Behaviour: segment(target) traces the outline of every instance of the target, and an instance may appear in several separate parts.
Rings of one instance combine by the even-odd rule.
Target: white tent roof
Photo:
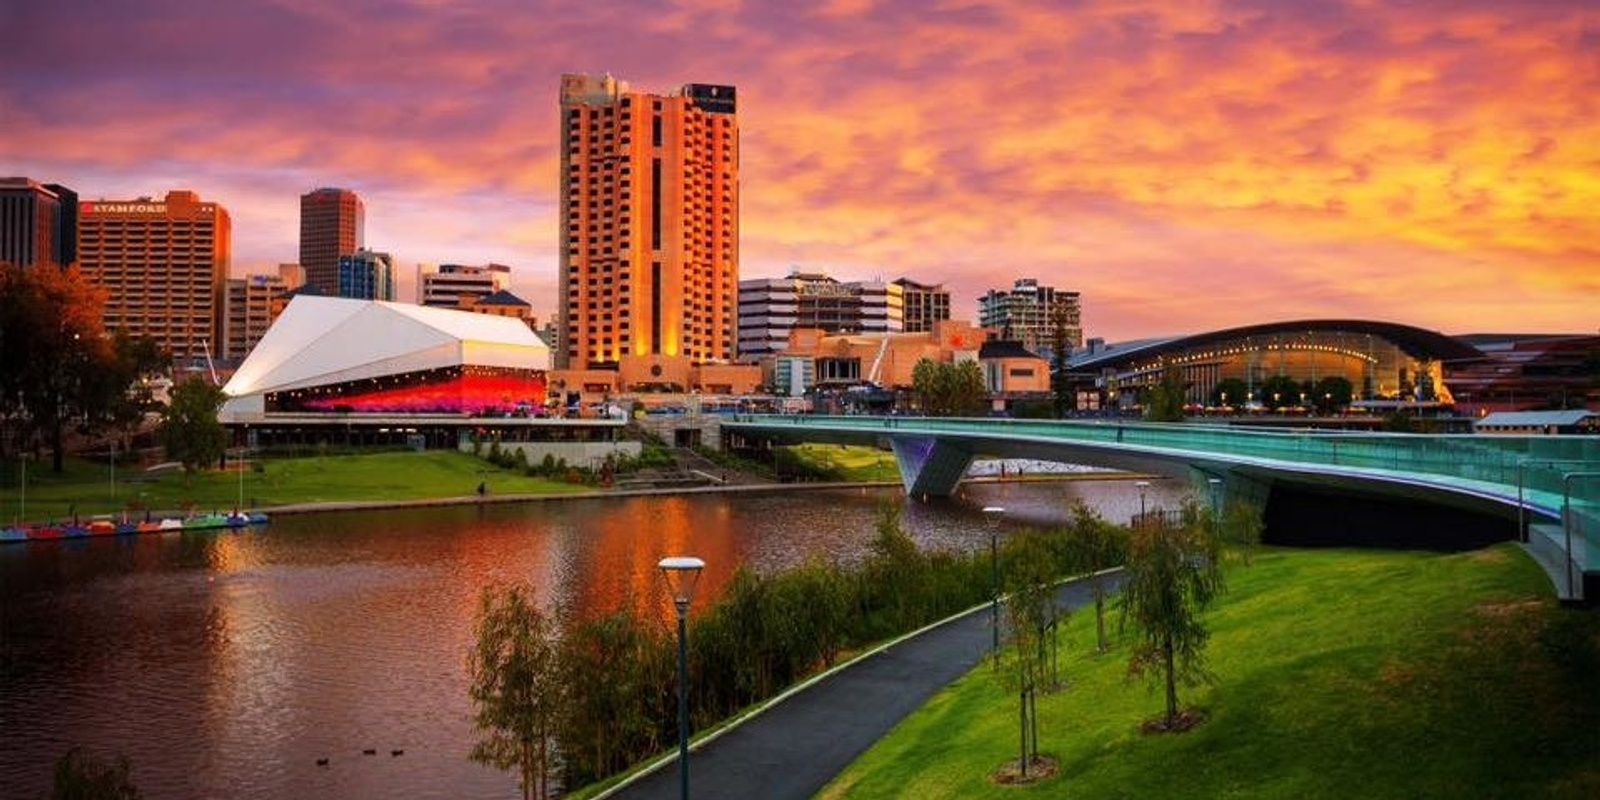
[[[549,347],[519,319],[405,304],[303,295],[294,297],[222,390],[230,399],[222,411],[260,410],[261,394],[466,364],[547,371],[550,365]],[[248,397],[255,401],[240,405]]]

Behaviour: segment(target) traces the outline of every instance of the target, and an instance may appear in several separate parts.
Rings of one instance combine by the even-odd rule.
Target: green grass
[[[835,480],[850,482],[872,482],[877,481],[898,482],[900,477],[893,453],[871,447],[813,443],[796,445],[790,448],[799,459],[816,466],[819,471],[832,475]]]
[[[941,693],[856,762],[821,794],[827,798],[1173,798],[1600,798],[1600,613],[1558,607],[1543,574],[1513,545],[1467,554],[1267,550],[1229,574],[1229,591],[1206,618],[1213,632],[1207,653],[1214,684],[1180,691],[1180,701],[1205,713],[1205,723],[1184,734],[1145,735],[1138,725],[1161,712],[1161,696],[1127,677],[1125,648],[1093,656],[1093,612],[1075,612],[1063,644],[1062,670],[1068,688],[1038,698],[1040,750],[1058,760],[1060,771],[1050,779],[1025,787],[993,785],[989,773],[1017,755],[1017,703],[988,667],[980,667]]]
[[[265,471],[246,471],[243,492],[247,509],[311,503],[350,501],[401,501],[474,495],[479,482],[486,482],[492,494],[552,494],[588,491],[589,487],[525,476],[493,466],[481,458],[452,451],[428,451],[275,459],[257,462]],[[84,518],[103,513],[182,510],[191,507],[199,511],[230,510],[237,504],[240,490],[238,472],[211,470],[188,476],[179,471],[148,473],[119,465],[114,497],[107,464],[68,459],[63,474],[51,473],[47,464],[29,464],[26,502],[27,522],[63,519],[75,512]],[[18,468],[13,463],[0,477],[0,519],[9,525],[18,514],[21,501]]]

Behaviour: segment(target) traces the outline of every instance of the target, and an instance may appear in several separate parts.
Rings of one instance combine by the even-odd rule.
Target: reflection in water
[[[878,504],[899,499],[891,490],[809,490],[767,494],[615,498],[276,518],[269,528],[240,532],[194,532],[0,546],[0,796],[45,796],[55,760],[74,745],[130,757],[135,781],[149,798],[502,797],[514,793],[515,777],[467,762],[473,736],[467,692],[466,658],[481,589],[494,582],[527,582],[545,607],[565,619],[636,609],[668,619],[669,603],[655,564],[666,555],[696,555],[708,562],[695,607],[716,599],[740,564],[766,574],[818,557],[854,564],[867,554]],[[1071,501],[1082,497],[1110,518],[1126,520],[1138,506],[1137,490],[1127,481],[973,485],[957,500],[907,504],[902,524],[923,547],[966,550],[987,548],[980,507],[1005,505],[1008,527],[1050,524],[1065,519]],[[1172,503],[1184,487],[1156,484],[1148,493],[1151,504]]]

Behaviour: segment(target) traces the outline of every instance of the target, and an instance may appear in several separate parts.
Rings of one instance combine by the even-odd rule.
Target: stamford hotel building
[[[161,200],[146,198],[123,201],[100,200],[80,203],[78,257],[85,275],[108,291],[104,322],[108,329],[124,331],[131,337],[149,336],[179,362],[202,363],[221,347],[222,301],[231,251],[231,220],[227,210],[215,202],[204,202],[192,191],[171,191]]]
[[[691,84],[665,95],[636,92],[611,76],[569,74],[561,76],[561,185],[559,301],[554,361],[567,374],[570,388],[649,387],[726,391],[742,381],[730,379],[736,344],[739,219],[739,137],[734,86]]]

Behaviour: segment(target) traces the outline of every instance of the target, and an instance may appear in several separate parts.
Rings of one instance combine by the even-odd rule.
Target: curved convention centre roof
[[[1135,359],[1156,357],[1166,353],[1256,337],[1322,332],[1337,332],[1370,335],[1389,341],[1413,358],[1447,362],[1482,359],[1484,354],[1470,344],[1438,332],[1401,324],[1366,320],[1319,319],[1276,322],[1226,329],[1184,336],[1141,340],[1109,345],[1076,354],[1068,359],[1069,369],[1076,370],[1115,367]]]
[[[548,370],[550,365],[549,347],[519,319],[399,303],[301,295],[292,300],[222,390],[229,398],[223,409],[224,419],[231,413],[261,413],[265,394],[464,365],[529,370]]]

